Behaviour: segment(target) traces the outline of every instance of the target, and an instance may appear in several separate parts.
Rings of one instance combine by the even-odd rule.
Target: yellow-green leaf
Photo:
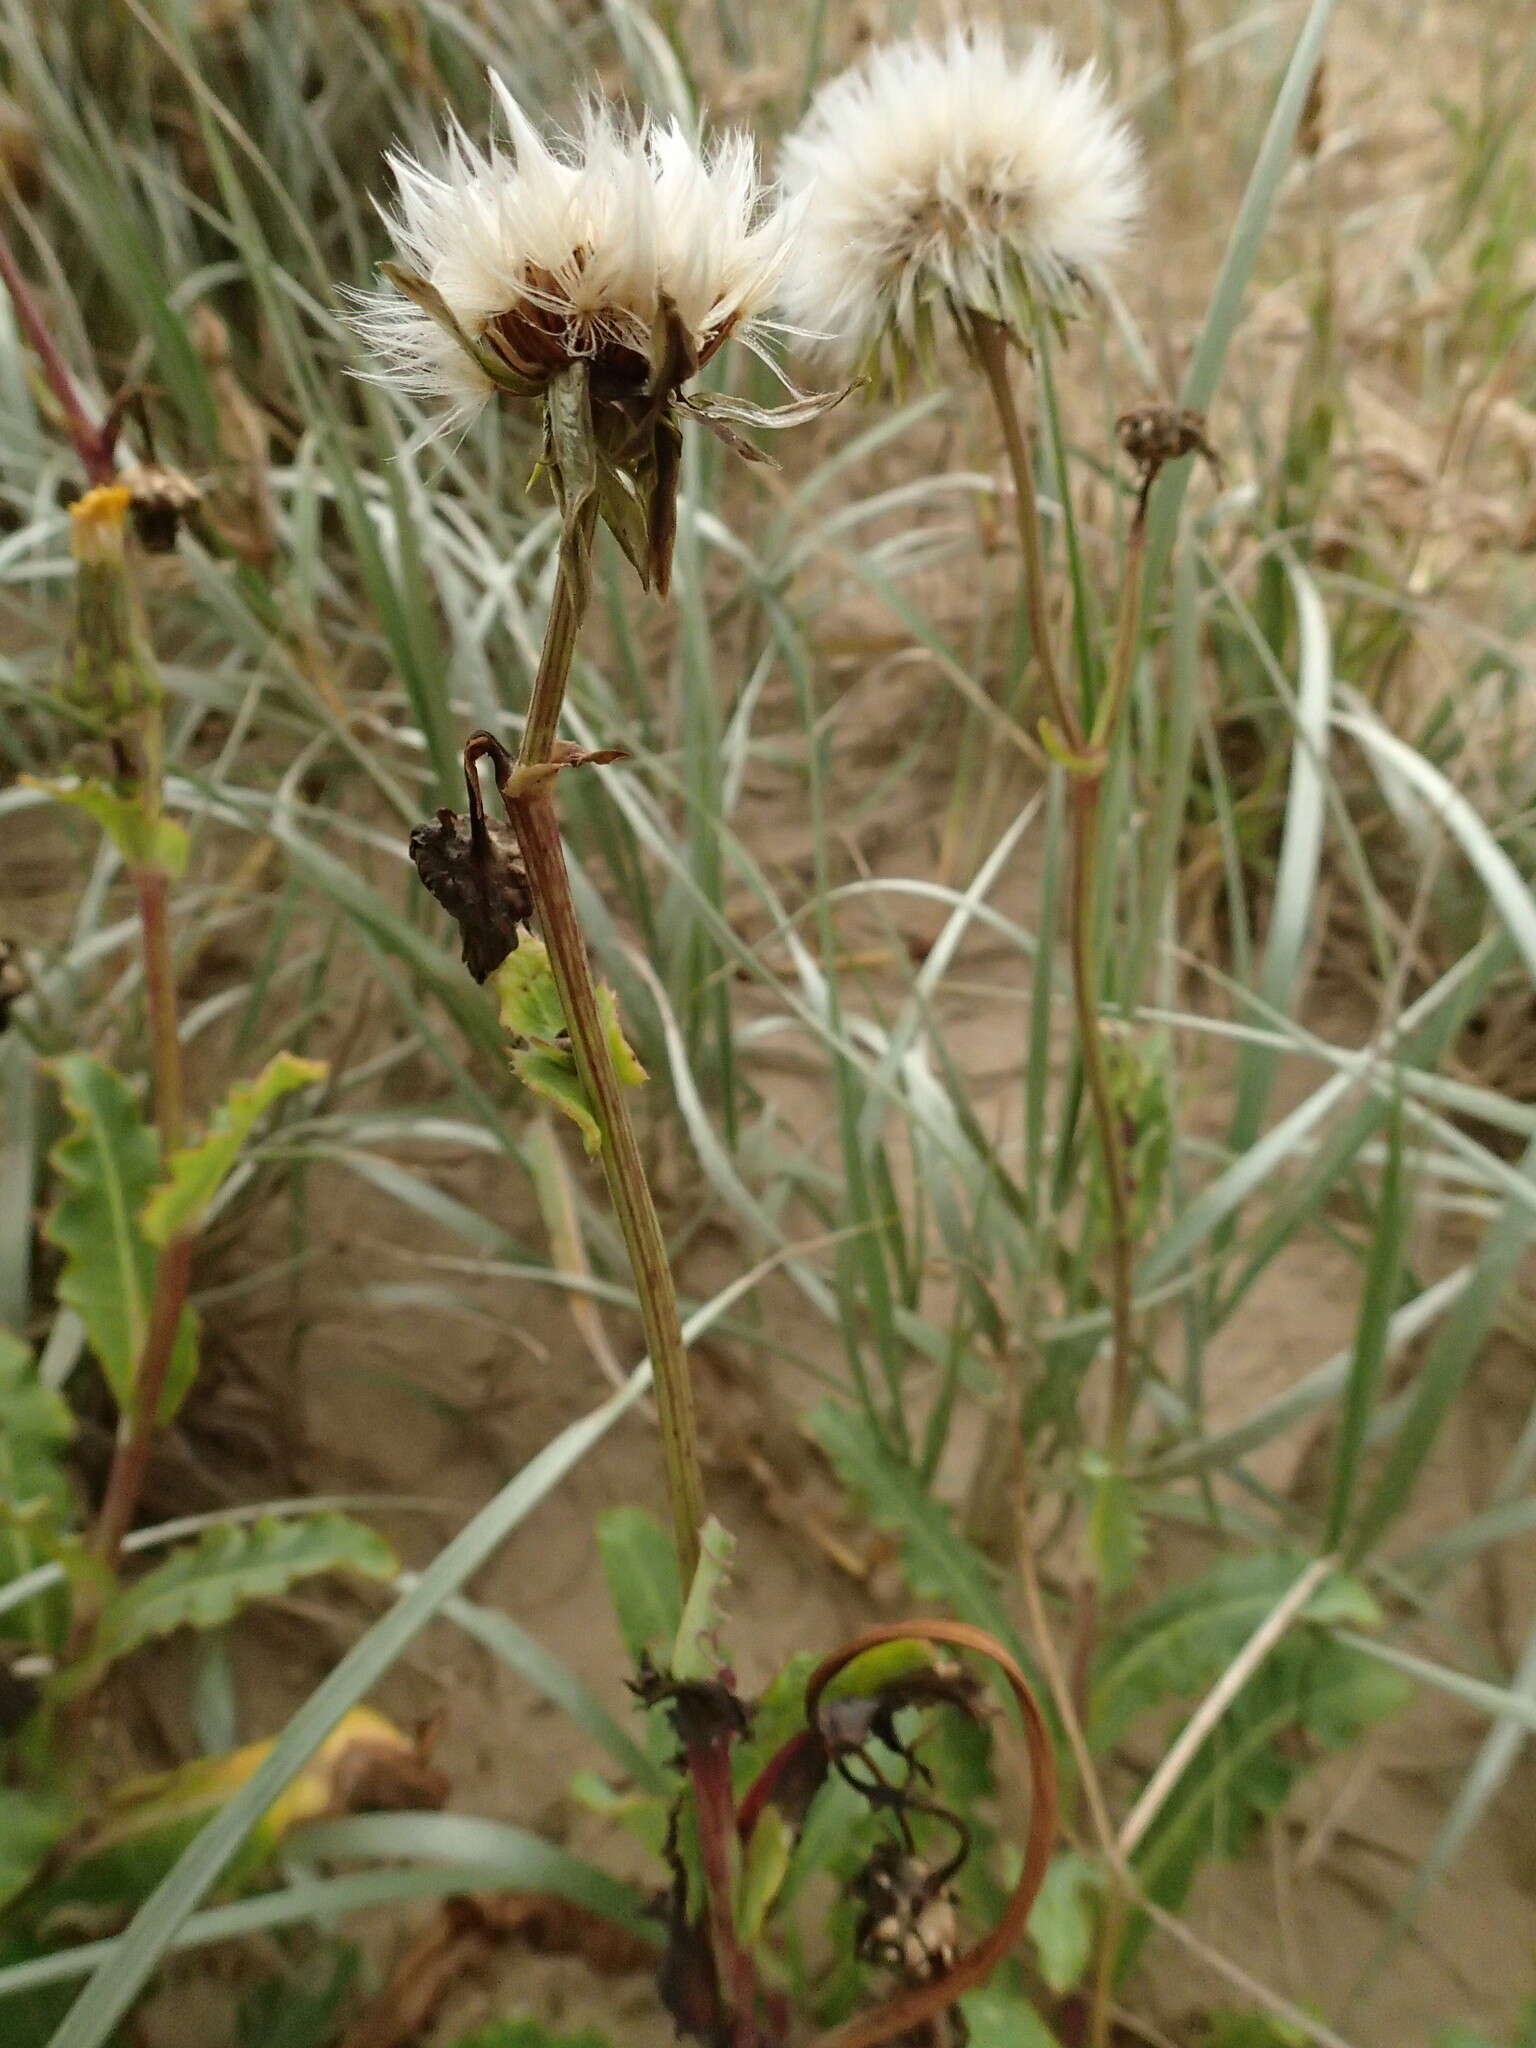
[[[789,1823],[774,1805],[765,1805],[754,1826],[744,1855],[737,1911],[738,1935],[744,1947],[755,1948],[762,1936],[766,1919],[787,1875],[794,1845]]]
[[[699,1560],[684,1605],[670,1661],[670,1676],[681,1682],[706,1682],[716,1678],[724,1660],[720,1638],[726,1621],[719,1602],[729,1581],[736,1545],[735,1537],[712,1515],[699,1533]]]
[[[72,1416],[63,1398],[40,1383],[30,1349],[9,1331],[0,1331],[0,1584],[10,1583],[47,1558],[51,1537],[70,1517],[71,1493],[61,1455],[72,1431]],[[0,1624],[0,1634],[37,1642],[51,1640],[61,1613],[58,1592],[42,1595],[9,1612]]]
[[[603,1027],[609,1054],[620,1082],[626,1086],[640,1086],[647,1078],[646,1072],[624,1035],[618,1014],[616,994],[607,984],[599,984],[596,990],[597,1007]]]
[[[0,1908],[16,1895],[35,1875],[65,1831],[69,1818],[68,1807],[57,1797],[9,1787],[0,1787]]]
[[[85,812],[102,828],[129,866],[157,870],[175,879],[185,872],[189,848],[187,833],[178,823],[162,815],[150,816],[140,795],[122,793],[99,780],[48,780],[22,776],[22,782],[49,795],[54,800]]]
[[[70,1054],[52,1064],[71,1126],[49,1155],[63,1190],[45,1225],[45,1234],[65,1260],[56,1288],[59,1300],[79,1314],[119,1407],[129,1403],[136,1364],[147,1334],[158,1256],[141,1228],[140,1214],[158,1178],[158,1149],[154,1133],[142,1122],[132,1090],[122,1076],[90,1055]],[[195,1371],[197,1328],[192,1310],[183,1311],[161,1410],[162,1418],[173,1412]]]
[[[236,1084],[214,1115],[203,1138],[174,1154],[166,1179],[153,1193],[142,1210],[142,1227],[150,1243],[163,1246],[173,1237],[195,1233],[260,1117],[283,1096],[326,1077],[326,1064],[284,1052],[277,1055],[254,1080]]]
[[[902,1639],[874,1646],[855,1657],[829,1681],[821,1697],[827,1702],[876,1697],[887,1688],[934,1671],[941,1661],[933,1646],[918,1639]]]
[[[510,1057],[511,1069],[519,1080],[578,1126],[587,1155],[595,1155],[601,1148],[601,1130],[585,1090],[575,1071],[574,1063],[558,1054],[532,1048],[514,1052]]]
[[[501,1026],[515,1037],[530,1043],[560,1049],[566,1044],[566,1022],[548,951],[543,941],[531,936],[524,939],[489,979],[497,997]]]
[[[66,1914],[74,1921],[95,1907],[119,1916],[146,1896],[203,1826],[248,1781],[270,1753],[272,1741],[260,1741],[219,1757],[201,1758],[173,1770],[130,1779],[111,1791],[99,1816],[76,1838],[58,1875],[29,1905],[28,1922],[40,1934]],[[372,1709],[358,1706],[347,1713],[278,1800],[267,1810],[224,1880],[228,1891],[251,1879],[295,1826],[361,1809],[429,1803],[430,1778],[417,1743]],[[391,1779],[398,1780],[398,1797],[391,1798]]]
[[[578,1074],[549,954],[542,940],[527,937],[489,978],[497,996],[501,1026],[522,1043],[511,1056],[511,1068],[521,1081],[576,1123],[589,1156],[599,1151],[603,1137],[598,1117]],[[635,1086],[645,1081],[645,1071],[622,1033],[614,990],[602,984],[596,990],[597,1007],[612,1065],[622,1085]]]

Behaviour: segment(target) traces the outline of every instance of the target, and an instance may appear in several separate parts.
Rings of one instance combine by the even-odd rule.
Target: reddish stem
[[[128,1423],[119,1438],[94,1535],[94,1549],[110,1569],[115,1569],[124,1539],[132,1525],[147,1473],[158,1413],[174,1351],[188,1290],[193,1250],[193,1239],[179,1236],[166,1245],[160,1257],[145,1343],[136,1367]]]
[[[158,1413],[188,1291],[193,1248],[192,1239],[175,1238],[161,1252],[144,1346],[135,1364],[133,1387],[117,1440],[93,1540],[96,1551],[111,1570],[116,1567],[123,1540],[132,1526],[147,1473]],[[134,872],[139,909],[156,1119],[162,1172],[182,1142],[183,1094],[174,968],[169,931],[169,879],[163,870],[146,867]]]
[[[686,1753],[694,1800],[712,1948],[718,1977],[729,2007],[732,2048],[758,2048],[756,1977],[751,1955],[738,1943],[734,1918],[731,1852],[737,1829],[729,1756],[729,1738],[715,1737],[690,1745]]]
[[[38,359],[43,375],[62,411],[69,436],[92,486],[110,483],[116,474],[114,451],[115,432],[91,420],[69,370],[45,322],[30,287],[16,261],[6,236],[0,231],[0,273],[12,299],[20,327]]]
[[[784,1777],[796,1767],[802,1757],[814,1749],[825,1756],[825,1744],[816,1729],[807,1727],[789,1738],[766,1763],[743,1795],[737,1809],[736,1827],[739,1840],[746,1845],[764,1808],[773,1800]]]

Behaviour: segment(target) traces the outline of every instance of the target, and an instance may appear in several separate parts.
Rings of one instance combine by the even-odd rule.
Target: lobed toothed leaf
[[[63,1398],[40,1383],[30,1348],[9,1332],[0,1330],[0,1585],[8,1584],[48,1558],[52,1548],[47,1536],[67,1525],[73,1503],[61,1456],[72,1432],[72,1419]],[[0,1634],[32,1642],[51,1641],[57,1631],[60,1604],[58,1594],[45,1594],[8,1612],[0,1623]]]
[[[146,1203],[141,1216],[143,1231],[152,1244],[163,1246],[173,1237],[196,1233],[260,1117],[282,1097],[326,1077],[326,1064],[284,1052],[275,1056],[255,1079],[235,1084],[211,1120],[204,1137],[173,1155],[165,1179]]]
[[[699,1561],[682,1612],[669,1664],[671,1675],[680,1682],[709,1681],[717,1677],[723,1661],[722,1641],[726,1618],[720,1604],[731,1573],[736,1546],[735,1538],[711,1515],[699,1533]]]
[[[304,1578],[341,1570],[374,1579],[388,1579],[398,1567],[389,1545],[373,1531],[343,1514],[326,1513],[300,1518],[263,1518],[247,1525],[219,1524],[175,1552],[167,1561],[123,1589],[108,1604],[86,1663],[93,1673],[144,1644],[185,1627],[207,1629],[224,1625],[252,1602],[277,1596]]]
[[[60,1301],[78,1313],[119,1407],[129,1404],[135,1368],[147,1336],[158,1258],[140,1223],[143,1208],[158,1180],[159,1162],[156,1136],[141,1119],[133,1092],[124,1077],[90,1055],[71,1053],[52,1066],[71,1125],[49,1156],[63,1190],[45,1225],[45,1236],[63,1255],[64,1263],[55,1290]],[[197,1318],[189,1307],[183,1311],[160,1411],[162,1419],[173,1414],[196,1369]]]
[[[578,1073],[548,950],[541,940],[527,937],[489,978],[497,996],[501,1025],[521,1043],[509,1060],[518,1079],[576,1123],[589,1156],[601,1149],[602,1133],[598,1117]],[[647,1075],[624,1036],[613,989],[601,984],[596,991],[597,1007],[610,1058],[620,1083],[627,1086],[640,1085]]]

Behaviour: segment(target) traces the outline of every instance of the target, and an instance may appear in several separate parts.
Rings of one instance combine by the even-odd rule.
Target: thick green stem
[[[631,1265],[654,1376],[666,1481],[683,1586],[691,1583],[699,1559],[699,1534],[706,1512],[690,1371],[664,1238],[598,1008],[589,956],[574,904],[553,797],[555,778],[528,775],[553,759],[560,714],[590,582],[590,554],[597,510],[591,503],[575,517],[562,543],[558,577],[516,769],[502,778],[502,795],[517,839],[570,1035],[575,1064],[602,1131],[601,1162]]]
[[[517,760],[520,769],[548,763],[554,753],[560,717],[590,585],[590,559],[598,508],[594,498],[580,508],[561,542],[557,579]]]
[[[552,798],[546,782],[527,794],[507,796],[507,810],[520,847],[534,904],[560,996],[577,1070],[602,1132],[600,1158],[633,1272],[654,1377],[665,1473],[682,1582],[686,1589],[697,1567],[705,1504],[690,1372],[664,1238],[599,1012],[584,938],[577,918]]]

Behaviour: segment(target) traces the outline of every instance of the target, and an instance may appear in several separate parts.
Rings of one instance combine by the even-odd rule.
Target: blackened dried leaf
[[[729,1671],[719,1679],[706,1681],[678,1680],[659,1668],[647,1654],[642,1654],[636,1677],[627,1687],[646,1706],[665,1704],[684,1749],[732,1741],[751,1732],[752,1707],[735,1692]]]
[[[409,840],[409,854],[425,887],[458,924],[462,940],[462,957],[473,978],[482,984],[518,946],[520,930],[532,916],[533,905],[522,860],[509,827],[487,822],[478,849],[469,818],[445,808],[438,811],[434,820],[414,827]]]
[[[658,1972],[657,1989],[663,2005],[673,2021],[679,2039],[704,2044],[704,2048],[727,2048],[731,2039],[708,1934],[704,1926],[676,1913],[669,1916],[667,1948]]]

